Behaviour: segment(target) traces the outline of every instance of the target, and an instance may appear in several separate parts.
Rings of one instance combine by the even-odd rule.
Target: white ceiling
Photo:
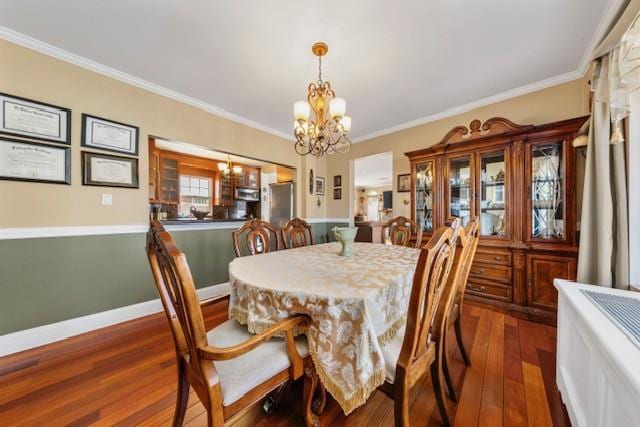
[[[368,188],[375,187],[392,187],[392,176],[393,156],[392,152],[387,152],[370,156],[355,159],[354,164],[354,179],[355,187],[364,187]]]
[[[427,121],[470,106],[576,78],[584,71],[590,52],[604,33],[623,0],[519,0],[445,1],[405,0],[401,2],[370,0],[303,2],[298,0],[262,1],[195,0],[183,1],[159,0],[80,0],[50,1],[0,0],[0,36],[196,105],[213,112],[279,135],[291,136],[293,101],[306,97],[306,86],[317,78],[317,61],[310,51],[311,43],[321,39],[329,44],[329,54],[325,57],[323,77],[331,82],[338,95],[347,99],[347,112],[353,117],[352,137],[357,140]]]

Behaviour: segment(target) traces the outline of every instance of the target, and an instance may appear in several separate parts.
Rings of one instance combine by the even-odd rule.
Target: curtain
[[[630,70],[630,64],[623,60],[630,51],[623,45],[597,60],[594,66],[594,72],[591,82],[591,88],[594,93],[587,151],[581,220],[580,245],[578,264],[578,282],[623,289],[629,289],[629,262],[628,217],[625,151],[625,143],[621,123],[629,112],[628,89],[635,91],[636,73]]]

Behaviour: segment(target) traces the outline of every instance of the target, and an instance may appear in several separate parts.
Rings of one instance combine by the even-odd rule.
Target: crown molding
[[[603,40],[613,21],[617,16],[626,0],[610,0],[606,10],[597,26],[592,38],[576,70],[572,71],[514,89],[484,98],[424,117],[371,133],[352,139],[352,143],[358,143],[400,131],[457,115],[485,106],[513,98],[578,79],[583,78],[588,69],[593,58],[594,52],[601,40]]]
[[[291,135],[229,112],[220,107],[210,104],[161,86],[64,50],[39,40],[7,28],[0,25],[0,38],[4,39],[22,46],[73,64],[157,94],[195,107],[207,112],[267,133],[292,141]],[[576,70],[559,75],[461,105],[427,116],[403,123],[358,137],[351,139],[352,143],[358,143],[464,113],[474,109],[537,91],[584,77],[590,65],[595,50],[600,42],[605,36],[626,0],[610,0],[606,10],[597,26],[593,36]]]
[[[205,102],[121,71],[49,44],[0,25],[0,38],[24,47],[114,79],[142,89],[200,109],[206,112],[287,140],[292,141],[292,135],[261,124],[230,112],[220,107]]]
[[[407,122],[371,133],[352,139],[352,143],[359,143],[390,134],[436,121],[444,119],[468,112],[475,109],[541,90],[546,88],[582,78],[584,74],[577,70],[563,74],[507,91],[464,104],[424,117]]]

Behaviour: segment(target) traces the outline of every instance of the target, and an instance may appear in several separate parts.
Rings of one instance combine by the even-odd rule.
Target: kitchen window
[[[189,217],[192,205],[199,211],[211,211],[212,199],[213,194],[212,189],[212,179],[205,176],[180,175],[180,192],[179,217]]]

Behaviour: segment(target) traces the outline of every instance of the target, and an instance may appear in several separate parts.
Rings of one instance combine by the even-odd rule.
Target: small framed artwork
[[[138,159],[83,151],[82,158],[83,185],[114,187],[135,188],[139,188],[138,167]]]
[[[0,138],[0,179],[6,180],[40,182],[45,183],[71,184],[71,151],[70,147],[42,144],[5,138]]]
[[[316,177],[314,182],[315,182],[314,188],[315,190],[315,195],[325,195],[325,178],[323,177]]]
[[[341,187],[341,175],[337,175],[333,177],[333,186],[336,187]]]
[[[7,94],[0,93],[0,133],[8,135],[17,136],[39,140],[61,143],[70,145],[71,125],[71,110],[69,109]]]
[[[342,189],[340,188],[335,188],[333,191],[333,199],[336,200],[340,200],[342,195]]]
[[[309,191],[312,196],[314,193],[315,184],[314,177],[313,169],[310,169],[309,182]]]
[[[81,145],[85,147],[123,153],[131,155],[138,155],[139,136],[139,129],[138,127],[93,116],[86,114],[82,114],[82,128]]]
[[[401,174],[397,176],[397,192],[410,192],[411,190],[411,174]]]

